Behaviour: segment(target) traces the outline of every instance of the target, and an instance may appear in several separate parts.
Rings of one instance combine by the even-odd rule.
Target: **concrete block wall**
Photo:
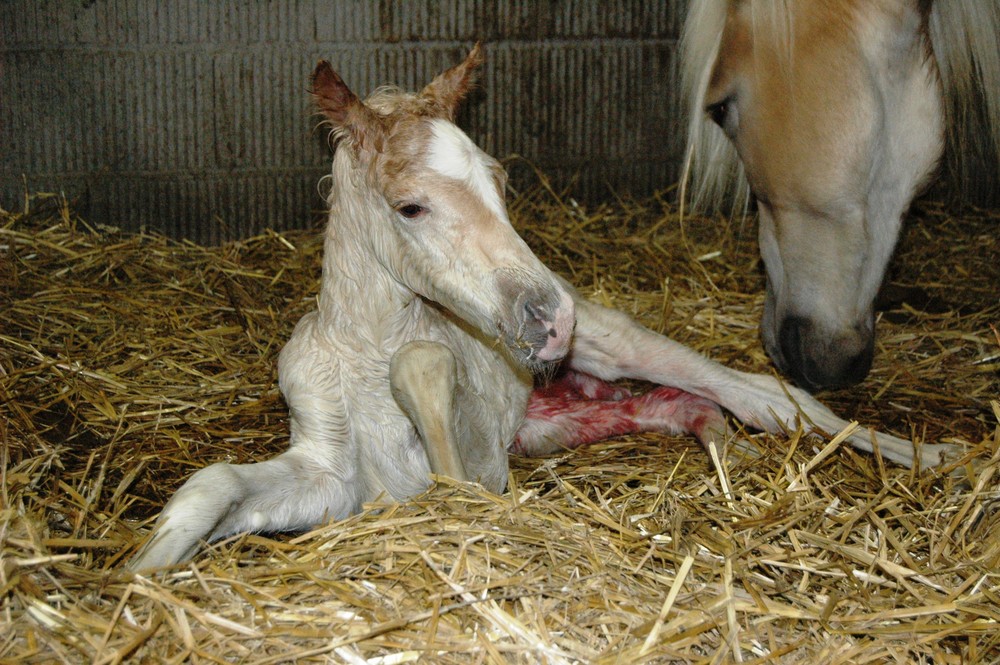
[[[575,0],[516,3],[497,0],[388,1],[336,0],[213,1],[187,0],[7,0],[0,7],[0,207],[20,207],[24,191],[63,191],[89,220],[132,230],[149,229],[206,243],[247,236],[268,227],[280,230],[309,225],[322,207],[316,184],[330,164],[323,131],[317,131],[306,94],[309,75],[318,58],[328,59],[357,93],[364,95],[385,82],[415,89],[461,59],[475,40],[484,42],[487,58],[478,90],[467,102],[458,121],[483,148],[499,158],[520,155],[511,167],[515,188],[533,184],[532,163],[578,198],[598,200],[613,191],[642,196],[675,183],[683,150],[683,125],[677,96],[675,52],[686,3],[633,0]]]

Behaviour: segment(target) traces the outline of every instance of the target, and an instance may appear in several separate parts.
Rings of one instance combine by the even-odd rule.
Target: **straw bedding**
[[[0,218],[0,438],[2,442],[0,663],[66,662],[625,663],[641,662],[936,663],[1000,662],[1000,517],[997,512],[1000,454],[1000,248],[995,215],[923,205],[906,229],[882,314],[875,369],[863,386],[822,396],[840,414],[917,440],[962,442],[968,452],[954,474],[911,472],[839,445],[839,437],[752,436],[760,457],[714,464],[691,438],[643,434],[544,459],[513,459],[509,492],[496,497],[472,485],[443,482],[411,502],[375,510],[301,534],[249,535],[214,544],[191,563],[159,577],[135,577],[120,571],[160,507],[191,472],[214,461],[261,461],[287,444],[287,413],[276,387],[275,356],[317,291],[321,246],[316,231],[264,235],[213,249],[89,225],[56,197],[38,195]],[[660,200],[615,202],[585,210],[543,186],[511,201],[512,218],[538,253],[591,297],[630,312],[645,323],[742,370],[771,371],[756,336],[763,286],[750,225],[680,216]]]

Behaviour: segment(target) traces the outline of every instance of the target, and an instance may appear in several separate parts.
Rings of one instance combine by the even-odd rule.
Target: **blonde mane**
[[[1000,30],[1000,3],[971,0],[948,0],[932,3],[928,23],[928,33],[946,101],[951,170],[961,188],[967,188],[978,163],[995,163],[1000,153],[1000,51],[995,44]],[[688,138],[681,185],[683,203],[696,210],[727,210],[744,215],[750,202],[750,190],[736,150],[721,130],[708,119],[704,109],[705,97],[719,50],[730,2],[726,0],[701,0],[691,4],[681,38],[681,81],[684,104],[688,112]],[[790,58],[793,33],[791,14],[794,0],[746,0],[754,38],[764,38],[773,44],[784,44]]]
[[[688,141],[682,177],[682,204],[689,203],[693,209],[717,209],[729,202],[735,211],[745,211],[749,203],[750,193],[743,167],[734,147],[721,130],[709,121],[704,110],[704,100],[717,56],[726,19],[728,2],[724,0],[704,0],[691,4],[681,39],[681,81],[684,105],[688,111]]]
[[[751,194],[742,166],[735,149],[719,128],[709,121],[704,110],[705,98],[720,45],[729,4],[726,0],[705,0],[693,4],[684,26],[681,43],[681,78],[685,105],[688,110],[688,146],[682,178],[683,189],[691,188],[688,192],[693,209],[720,209],[730,205],[733,212],[744,215],[748,208]],[[786,62],[791,62],[794,35],[791,9],[793,0],[751,0],[748,4],[755,41],[759,43],[765,41],[779,51],[785,51]]]
[[[1000,2],[949,1],[933,3],[928,28],[946,103],[948,158],[947,167],[962,191],[972,188],[971,177],[980,173],[977,167],[988,166],[993,174],[1000,155],[1000,48],[996,45],[1000,28]]]

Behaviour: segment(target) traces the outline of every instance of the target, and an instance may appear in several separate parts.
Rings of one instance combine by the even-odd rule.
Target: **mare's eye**
[[[713,122],[721,128],[725,129],[726,118],[728,117],[730,101],[728,98],[710,105],[706,107],[706,111]]]
[[[414,203],[409,203],[397,207],[397,212],[407,219],[413,219],[421,215],[426,212],[426,208]]]

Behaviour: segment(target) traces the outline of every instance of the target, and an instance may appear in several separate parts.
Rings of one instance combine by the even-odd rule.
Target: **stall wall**
[[[516,3],[481,0],[414,1],[286,0],[229,2],[129,0],[17,1],[0,4],[0,206],[19,210],[27,192],[64,192],[88,220],[132,230],[149,229],[205,243],[310,224],[322,205],[316,184],[329,165],[329,151],[307,99],[308,78],[318,58],[327,58],[361,96],[390,81],[408,89],[424,85],[440,70],[459,62],[475,40],[483,41],[487,57],[478,88],[463,109],[458,121],[486,151],[508,161],[514,188],[532,187],[540,170],[576,198],[598,200],[612,192],[643,196],[677,181],[683,136],[677,97],[675,53],[685,3],[587,0]]]

